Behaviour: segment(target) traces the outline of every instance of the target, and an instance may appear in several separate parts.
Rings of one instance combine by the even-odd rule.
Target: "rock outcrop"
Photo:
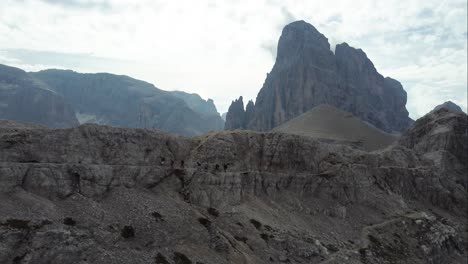
[[[30,76],[29,74],[19,69],[7,66],[0,65],[0,119],[9,119],[24,122],[35,123],[57,128],[64,127],[70,127],[79,125],[78,120],[76,119],[73,107],[60,95],[49,89],[46,85]]]
[[[377,72],[373,64],[362,50],[353,48],[345,43],[337,45],[334,54],[331,50],[327,38],[319,32],[311,25],[303,21],[297,21],[286,26],[283,30],[279,41],[276,61],[257,97],[254,108],[252,117],[246,121],[246,129],[261,131],[268,131],[281,124],[303,113],[320,104],[329,104],[348,112],[386,132],[401,132],[406,130],[412,123],[405,108],[407,97],[406,93],[399,82],[390,78],[385,78]],[[231,114],[231,120],[239,120],[244,113],[237,106]],[[225,129],[243,128],[237,123],[231,123],[227,119]]]
[[[408,263],[465,263],[467,256],[467,190],[458,179],[467,176],[458,174],[467,170],[467,163],[460,163],[462,170],[446,170],[424,154],[428,150],[419,147],[426,138],[440,147],[456,133],[467,130],[463,119],[441,113],[417,122],[414,129],[407,132],[401,143],[381,151],[365,152],[342,145],[324,143],[308,137],[273,132],[261,133],[250,131],[224,131],[193,138],[178,137],[153,131],[86,125],[71,129],[49,129],[10,124],[0,126],[0,263],[311,263]],[[447,121],[453,129],[446,130],[445,136],[432,137],[433,132],[446,128]],[[458,148],[444,147],[445,152],[458,157]],[[460,141],[461,147],[466,149],[467,141]]]

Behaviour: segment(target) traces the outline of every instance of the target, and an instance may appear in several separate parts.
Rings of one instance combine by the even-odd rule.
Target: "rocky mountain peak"
[[[233,101],[228,110],[226,117],[225,129],[229,129],[244,128],[245,111],[244,108],[243,98],[241,95],[239,98]]]
[[[260,90],[253,108],[253,113],[245,123],[244,128],[240,123],[234,124],[227,119],[225,129],[232,129],[241,128],[260,131],[268,131],[296,117],[321,104],[328,104],[350,113],[359,118],[386,132],[404,132],[412,123],[405,106],[407,98],[406,93],[399,82],[390,78],[385,78],[378,73],[374,65],[363,50],[352,47],[345,42],[336,46],[335,54],[331,51],[327,38],[311,25],[303,21],[297,21],[286,25],[279,40],[277,58],[272,70],[267,76],[263,86]],[[241,117],[234,117],[236,113],[232,113],[231,120],[240,120],[245,118],[245,113],[240,111]]]
[[[323,52],[329,51],[331,54],[330,45],[327,38],[322,34],[313,26],[306,22],[301,20],[301,21],[292,22],[284,27],[283,31],[278,43],[277,61],[287,61],[293,59],[298,59],[306,53],[313,54],[320,51]]]

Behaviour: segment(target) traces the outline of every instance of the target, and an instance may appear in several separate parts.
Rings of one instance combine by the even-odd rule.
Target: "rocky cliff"
[[[19,69],[2,65],[0,65],[0,119],[6,119],[17,120],[23,122],[37,123],[51,127],[71,127],[79,124],[75,116],[73,107],[60,95],[51,90],[43,83],[35,79],[27,73]]]
[[[285,27],[279,40],[276,61],[257,97],[251,118],[245,122],[247,124],[245,128],[260,131],[268,131],[281,124],[303,113],[320,104],[329,104],[351,113],[363,120],[387,132],[401,132],[406,130],[412,122],[405,107],[407,98],[406,93],[399,82],[390,78],[385,78],[379,74],[373,64],[362,50],[353,48],[345,43],[337,45],[334,54],[331,50],[327,38],[319,32],[311,25],[303,21],[298,21],[290,24]],[[238,120],[244,114],[236,108],[231,114],[231,120]],[[225,129],[243,128],[237,123],[231,123],[227,119]]]
[[[466,117],[436,112],[417,122],[415,128],[407,132],[399,144],[381,151],[365,152],[345,146],[325,143],[306,137],[275,132],[224,131],[193,138],[178,137],[141,129],[128,129],[94,125],[85,125],[70,129],[50,129],[0,123],[0,263],[283,263],[417,263],[465,263],[467,256],[467,191],[460,179],[466,179],[467,163],[457,159],[452,160],[460,170],[448,170],[425,153],[433,151],[420,146],[429,138],[432,145],[442,147],[447,140],[460,137],[459,132],[467,131]],[[467,140],[458,142],[461,146],[443,147],[443,151],[458,157],[458,151],[467,147]],[[434,131],[444,131],[433,138]]]

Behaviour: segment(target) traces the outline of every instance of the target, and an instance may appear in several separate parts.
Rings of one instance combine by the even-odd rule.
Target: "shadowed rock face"
[[[200,137],[186,138],[138,129],[127,129],[93,125],[85,125],[77,128],[55,130],[11,124],[0,124],[0,263],[204,263],[462,263],[466,262],[466,227],[467,193],[459,179],[466,177],[467,163],[458,162],[459,170],[447,170],[425,154],[417,145],[430,135],[417,130],[427,122],[422,122],[404,136],[413,138],[410,143],[403,143],[379,152],[364,152],[341,145],[328,144],[306,137],[295,135],[241,131],[211,133]],[[445,122],[446,115],[433,115],[429,133]],[[466,126],[462,119],[450,118],[451,127]],[[446,137],[435,137],[433,141],[444,140],[457,131],[448,129]],[[446,151],[457,157],[458,150],[447,147]]]
[[[327,39],[311,25],[303,21],[299,21],[289,24],[284,28],[278,44],[278,55],[275,63],[256,99],[252,117],[246,121],[246,129],[261,131],[268,131],[281,124],[303,113],[320,104],[329,104],[351,113],[363,120],[387,132],[401,132],[407,129],[412,122],[405,107],[407,98],[406,93],[399,82],[390,78],[385,78],[377,72],[373,64],[362,50],[353,48],[345,43],[337,45],[334,54],[331,50]],[[226,120],[225,129],[243,128]],[[231,114],[233,121],[243,114],[237,110]]]
[[[75,116],[74,109],[63,97],[49,89],[46,85],[31,77],[28,73],[16,68],[0,65],[0,119],[9,119],[24,122],[40,124],[51,127],[71,127],[79,124]]]

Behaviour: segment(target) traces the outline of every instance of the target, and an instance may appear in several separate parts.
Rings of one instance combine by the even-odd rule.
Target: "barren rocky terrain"
[[[1,121],[0,126],[0,263],[206,263],[415,263],[467,263],[467,115],[440,109],[420,119],[392,146],[383,150],[369,152],[342,145],[321,142],[309,137],[275,132],[223,131],[192,138],[173,136],[158,131],[90,125],[67,129],[51,129]]]
[[[369,124],[362,121],[351,114],[329,105],[320,105],[313,108],[307,112],[273,129],[273,131],[302,135],[333,142],[345,144],[349,144],[355,147],[367,150],[376,150],[385,148],[398,140],[398,135],[386,133],[376,128]]]

